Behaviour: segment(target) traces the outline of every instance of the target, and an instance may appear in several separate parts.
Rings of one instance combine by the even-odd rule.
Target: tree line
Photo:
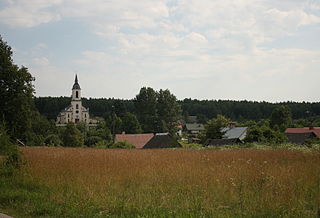
[[[305,102],[289,102],[275,103],[251,101],[216,100],[201,100],[186,98],[186,99],[177,101],[177,102],[181,109],[181,117],[185,118],[190,115],[194,115],[197,116],[200,123],[204,123],[220,114],[230,118],[232,121],[242,122],[250,120],[258,121],[260,120],[269,118],[274,109],[280,106],[287,106],[290,110],[292,114],[292,119],[296,120],[303,119],[310,123],[311,122],[320,122],[320,102],[315,103]],[[90,109],[90,113],[94,116],[102,117],[111,112],[114,105],[115,114],[121,116],[127,112],[135,114],[139,113],[140,108],[135,108],[134,99],[129,100],[109,98],[83,98],[83,105]],[[56,119],[58,113],[70,103],[70,97],[35,97],[34,99],[35,105],[41,114],[45,116],[49,119]]]

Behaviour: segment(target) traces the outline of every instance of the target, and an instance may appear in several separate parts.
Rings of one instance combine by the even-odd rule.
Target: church
[[[98,122],[95,120],[90,119],[89,113],[89,109],[86,108],[82,106],[81,93],[81,89],[79,84],[78,81],[77,75],[76,74],[74,84],[72,88],[71,104],[59,113],[59,114],[56,121],[56,125],[59,126],[63,126],[70,122],[75,123],[83,122],[87,124],[95,124]]]

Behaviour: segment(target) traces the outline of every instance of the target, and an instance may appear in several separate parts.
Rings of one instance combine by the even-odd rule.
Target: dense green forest
[[[314,121],[318,121],[320,114],[320,102],[315,103],[303,102],[302,103],[294,102],[270,103],[266,102],[246,101],[220,100],[207,100],[186,99],[178,101],[182,109],[182,113],[184,116],[191,115],[197,115],[200,121],[204,123],[208,120],[213,118],[220,114],[230,118],[234,121],[243,122],[248,120],[252,120],[256,121],[269,118],[273,110],[277,107],[283,105],[287,106],[290,108],[293,120],[304,119]],[[125,112],[136,113],[133,100],[114,99],[112,98],[107,99],[103,98],[96,99],[94,98],[83,98],[83,105],[89,108],[92,115],[102,117],[112,112],[112,106],[114,106],[116,115],[122,116]],[[69,97],[35,97],[35,104],[40,113],[50,119],[55,119],[59,112],[67,106],[68,106],[71,100]]]

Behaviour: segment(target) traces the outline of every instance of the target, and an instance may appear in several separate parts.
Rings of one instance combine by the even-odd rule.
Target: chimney
[[[124,130],[122,133],[122,135],[125,135],[126,134]]]
[[[231,129],[236,127],[236,122],[230,122],[228,125],[229,128]]]
[[[310,125],[309,130],[314,130],[314,128],[315,127],[311,126]]]

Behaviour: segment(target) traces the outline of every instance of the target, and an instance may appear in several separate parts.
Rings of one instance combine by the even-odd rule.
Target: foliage
[[[111,114],[105,113],[104,118],[105,116],[105,122],[107,127],[111,132],[111,134],[118,134],[122,133],[123,129],[122,119],[115,113],[109,113]]]
[[[76,128],[75,124],[71,123],[68,123],[63,133],[62,137],[63,145],[66,147],[80,147],[84,145],[84,140],[83,136],[80,131]]]
[[[61,146],[63,143],[59,136],[60,135],[55,134],[51,134],[47,136],[44,140],[44,144],[47,146]]]
[[[292,122],[292,117],[291,112],[289,107],[285,106],[280,106],[276,108],[275,108],[272,113],[271,115],[270,122],[270,126],[273,128],[277,128],[277,127],[282,131],[284,131]]]
[[[85,141],[85,145],[89,147],[95,147],[96,144],[103,140],[103,138],[99,136],[91,136],[87,137]]]
[[[222,115],[218,115],[216,118],[209,120],[206,126],[206,131],[205,136],[206,134],[206,139],[221,139],[224,133],[222,130],[222,128],[227,127],[230,121],[229,119]]]
[[[270,127],[266,125],[262,125],[262,126],[257,125],[252,127],[251,127],[248,129],[247,136],[246,135],[245,141],[250,143],[253,142],[272,143],[276,143],[278,144],[283,143],[287,141],[287,138],[283,132],[281,132],[278,130],[271,129]]]
[[[109,148],[131,148],[131,149],[136,147],[132,144],[126,141],[119,141],[121,142],[116,142],[112,144],[109,145]]]
[[[177,122],[181,117],[181,108],[179,104],[177,102],[176,96],[170,93],[169,89],[164,90],[160,89],[160,90],[157,94],[157,115],[158,119],[162,122],[162,128],[159,132],[168,132],[172,135],[176,135],[177,130],[176,125],[177,127]]]
[[[177,130],[176,128],[178,119],[181,118],[181,108],[177,101],[176,97],[167,90],[162,90],[162,89],[158,92],[149,87],[142,87],[139,93],[134,100],[135,107],[137,116],[144,132],[154,132],[152,133],[161,132],[169,132],[173,135],[175,135]]]
[[[31,128],[31,114],[34,109],[33,98],[34,88],[32,83],[34,79],[26,67],[19,67],[13,63],[12,56],[12,52],[11,47],[0,37],[0,103],[0,121],[5,122],[9,129],[8,130],[10,135],[21,140],[26,141],[27,135]]]
[[[198,116],[199,122],[204,123],[209,119],[215,118],[219,113],[229,118],[232,120],[241,123],[249,120],[258,121],[262,119],[270,118],[272,111],[276,108],[283,105],[289,107],[292,113],[292,118],[295,120],[301,119],[307,121],[304,126],[320,126],[320,102],[309,103],[307,102],[287,102],[275,103],[251,101],[216,100],[200,100],[187,98],[177,102],[182,109],[184,115],[194,115]],[[134,100],[129,100],[109,98],[110,99],[102,98],[97,99],[95,98],[82,98],[83,105],[90,108],[90,113],[96,116],[102,117],[105,113],[112,113],[112,107],[114,104],[116,113],[119,117],[126,112],[135,113],[138,115],[135,111]],[[42,115],[44,115],[49,119],[56,119],[57,114],[70,103],[70,97],[35,97],[35,103],[36,107]]]
[[[127,112],[126,112],[122,118],[122,129],[125,133],[130,134],[134,134],[141,133],[142,131],[140,124],[137,118],[133,113]]]
[[[137,116],[140,123],[144,132],[158,132],[159,126],[157,114],[157,93],[152,88],[148,87],[143,87],[142,89],[141,87],[139,94],[137,95],[136,96],[134,100],[134,104]]]
[[[4,165],[4,169],[1,170],[0,174],[4,173],[8,174],[12,174],[14,170],[20,168],[22,164],[22,158],[17,146],[13,143],[4,125],[0,125],[0,157],[3,155],[5,159],[3,163],[1,163],[2,160],[0,159],[0,165]]]

